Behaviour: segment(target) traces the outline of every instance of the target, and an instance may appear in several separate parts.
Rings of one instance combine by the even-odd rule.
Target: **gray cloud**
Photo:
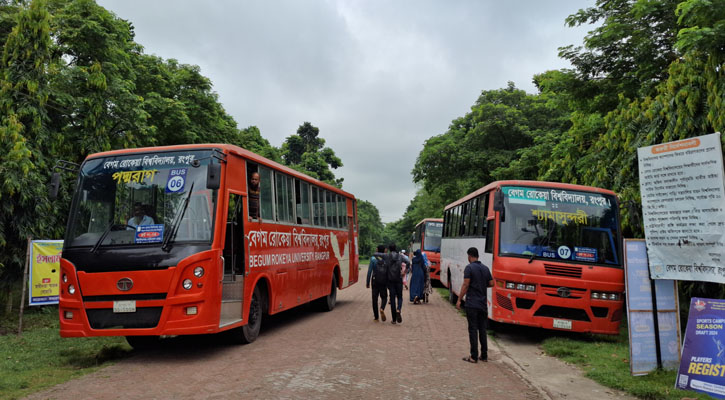
[[[135,25],[136,41],[145,47],[145,52],[200,66],[203,74],[211,79],[227,112],[234,117],[241,128],[255,124],[272,144],[279,146],[304,121],[312,122],[346,165],[335,173],[345,178],[344,189],[376,205],[386,223],[400,218],[416,190],[409,174],[426,138],[445,132],[451,120],[467,113],[481,91],[505,87],[508,81],[533,94],[533,74],[569,66],[557,57],[557,47],[580,43],[587,29],[565,27],[564,18],[581,8],[593,6],[594,0],[526,1],[337,1],[217,1],[203,2],[160,0],[103,0],[98,3]]]

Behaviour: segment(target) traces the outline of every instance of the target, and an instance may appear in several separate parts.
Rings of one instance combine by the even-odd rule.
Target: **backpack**
[[[375,272],[373,276],[374,283],[377,285],[383,285],[387,284],[387,276],[388,272],[386,266],[386,264],[383,259],[379,257],[375,257],[376,261],[375,268]]]
[[[398,253],[394,252],[393,253],[389,253],[384,262],[385,263],[388,275],[388,281],[393,283],[397,283],[402,282],[401,270],[402,266],[402,257],[400,257]]]

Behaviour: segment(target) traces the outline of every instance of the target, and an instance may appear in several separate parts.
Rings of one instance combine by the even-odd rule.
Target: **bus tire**
[[[154,349],[159,347],[160,343],[160,336],[126,336],[126,340],[131,347],[135,350],[141,351]]]
[[[332,311],[336,305],[337,287],[337,279],[335,274],[333,273],[331,286],[331,290],[329,294],[322,298],[320,300],[319,304],[322,311],[327,312]]]
[[[455,305],[457,302],[458,296],[453,292],[452,288],[450,272],[448,274],[448,279],[449,297],[449,301],[450,303]]]
[[[261,327],[263,312],[263,301],[262,296],[258,287],[255,287],[250,304],[247,324],[240,328],[239,339],[242,344],[248,344],[254,342],[259,335]]]

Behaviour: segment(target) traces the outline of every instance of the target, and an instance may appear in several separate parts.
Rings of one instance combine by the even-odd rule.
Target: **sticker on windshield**
[[[180,168],[178,169],[170,169],[166,186],[166,193],[175,193],[183,191],[185,185],[185,181],[188,168]]]
[[[140,225],[136,228],[135,239],[135,243],[145,244],[148,243],[159,243],[163,241],[164,224],[153,224],[151,225]]]
[[[595,262],[597,261],[597,249],[593,248],[583,247],[574,247],[574,260],[578,261]]]
[[[560,258],[565,259],[569,259],[571,256],[571,251],[569,247],[565,246],[560,246],[557,250],[557,254]]]

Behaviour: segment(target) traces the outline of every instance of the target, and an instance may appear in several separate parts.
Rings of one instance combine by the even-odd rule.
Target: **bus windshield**
[[[614,196],[596,193],[546,188],[518,187],[503,187],[505,209],[501,224],[500,249],[501,255],[515,255],[545,258],[582,263],[595,263],[621,266],[616,203]]]
[[[425,226],[425,234],[423,250],[433,252],[440,252],[442,231],[443,227],[443,222],[427,222]]]
[[[91,247],[152,245],[159,246],[170,239],[174,242],[211,242],[216,198],[216,192],[206,188],[207,170],[206,165],[212,162],[211,151],[170,151],[144,154],[138,153],[97,158],[86,161],[81,168],[78,185],[71,211],[65,242],[66,247]]]

